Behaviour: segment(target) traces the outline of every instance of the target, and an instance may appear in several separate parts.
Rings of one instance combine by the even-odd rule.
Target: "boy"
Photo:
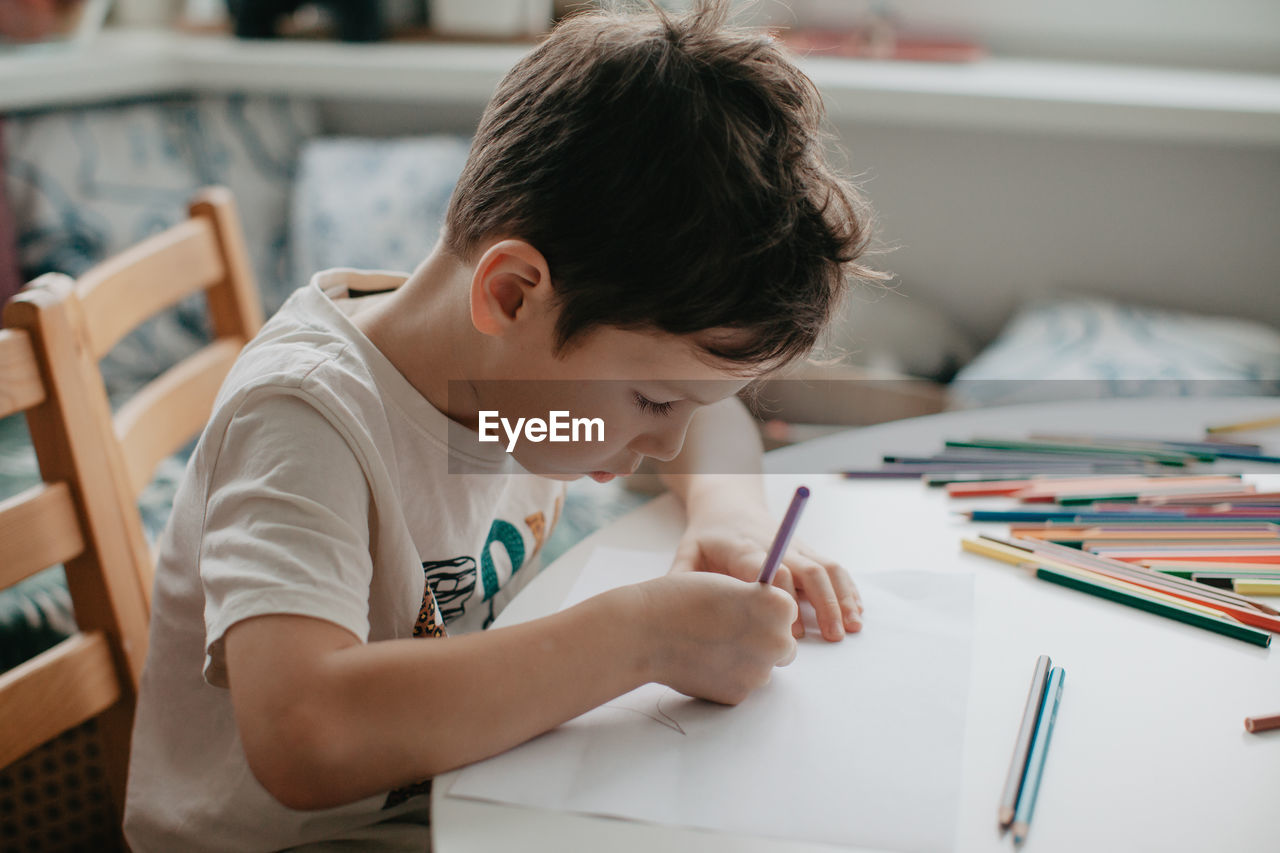
[[[125,829],[134,850],[425,849],[428,844],[426,781],[435,774],[503,751],[650,680],[716,702],[737,703],[795,654],[798,595],[813,602],[826,640],[860,629],[860,601],[845,570],[797,545],[790,550],[774,588],[753,583],[777,523],[764,510],[759,478],[726,474],[760,469],[754,426],[733,397],[748,381],[807,352],[826,322],[868,239],[858,197],[825,165],[817,132],[821,111],[816,91],[767,37],[724,28],[724,3],[708,3],[682,19],[592,13],[567,20],[507,76],[487,109],[450,206],[441,242],[410,278],[330,270],[293,296],[243,353],[225,384],[193,458],[159,549],[151,644],[135,728]],[[478,633],[533,570],[521,571],[554,523],[565,479],[626,475],[646,456],[668,461],[667,481],[686,506],[688,522],[671,574],[523,625]],[[601,420],[600,442],[481,441],[481,417],[545,417],[554,409]]]

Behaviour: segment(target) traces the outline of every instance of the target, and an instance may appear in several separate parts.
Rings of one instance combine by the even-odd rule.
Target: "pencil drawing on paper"
[[[661,688],[661,690],[649,691],[641,690],[625,695],[605,704],[605,707],[628,711],[644,716],[663,726],[683,736],[687,735],[681,723],[663,709],[663,701],[677,694],[670,688]]]

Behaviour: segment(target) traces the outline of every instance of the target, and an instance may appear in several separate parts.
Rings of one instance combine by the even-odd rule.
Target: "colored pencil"
[[[1212,461],[1213,456],[1182,451],[1138,449],[1105,445],[1093,445],[1087,446],[1062,443],[976,438],[968,441],[946,441],[946,447],[972,448],[1017,451],[1036,453],[1055,453],[1061,455],[1074,455],[1114,457],[1118,456],[1150,460],[1165,465],[1182,467],[1197,461]]]
[[[1210,505],[1230,503],[1234,506],[1244,506],[1251,507],[1280,505],[1280,492],[1257,492],[1256,490],[1244,489],[1233,494],[1207,493],[1202,495],[1188,494],[1156,494],[1152,492],[1142,496],[1138,502],[1146,504],[1181,506]]]
[[[1270,646],[1271,634],[1222,617],[1210,616],[1188,607],[1172,605],[1149,596],[1140,595],[1072,573],[1039,567],[1035,571],[1036,576],[1041,579],[1132,607],[1264,647]]]
[[[1112,559],[1136,564],[1144,560],[1157,559],[1163,562],[1193,562],[1206,558],[1221,558],[1229,561],[1253,564],[1260,566],[1280,565],[1280,554],[1262,555],[1245,555],[1235,551],[1225,552],[1217,551],[1185,556],[1173,551],[1157,552],[1153,551],[1129,552],[1118,552],[1107,549],[1096,549],[1089,552]]]
[[[1170,576],[1167,572],[1159,572],[1138,564],[1114,560],[1053,543],[1031,540],[1021,540],[1016,542],[1004,543],[1016,547],[1023,547],[1035,553],[1052,556],[1071,565],[1087,569],[1101,569],[1128,575],[1144,581],[1157,582],[1169,588],[1209,597],[1223,602],[1257,610],[1272,616],[1280,616],[1280,611],[1230,592],[1204,590],[1188,578]]]
[[[1051,483],[1033,490],[1028,488],[1026,495],[1017,495],[1023,501],[1035,498],[1045,498],[1064,505],[1070,504],[1079,505],[1094,501],[1114,503],[1118,501],[1156,505],[1190,506],[1221,505],[1241,495],[1250,493],[1247,487],[1242,488],[1239,483],[1232,485],[1191,485],[1187,486],[1165,485],[1153,482],[1149,485],[1141,485],[1116,488],[1101,487],[1094,489],[1053,489]],[[1189,503],[1176,503],[1182,499]]]
[[[1272,531],[1232,529],[1204,530],[1171,529],[1167,530],[1118,530],[1091,528],[1034,528],[1026,526],[1014,526],[1010,532],[1022,538],[1031,538],[1059,542],[1135,543],[1139,544],[1162,543],[1248,543],[1280,541],[1280,535]]]
[[[1079,574],[1102,583],[1118,584],[1127,583],[1129,579],[1121,575],[1033,552],[1014,543],[1009,543],[983,536],[978,540],[967,540],[962,542],[962,549],[1022,568],[1034,570],[1041,567],[1069,573]],[[1175,601],[1166,596],[1162,598],[1163,589],[1145,588],[1135,582],[1124,588],[1135,595],[1142,595],[1193,609],[1206,615],[1216,615],[1208,605],[1208,601],[1212,596],[1225,594],[1201,586],[1194,601]]]
[[[1257,733],[1280,728],[1280,713],[1275,714],[1264,715],[1249,717],[1245,718],[1245,727],[1248,732]]]
[[[1101,512],[1081,512],[1077,510],[1041,510],[1041,508],[1018,507],[1008,510],[967,510],[960,513],[972,521],[1006,521],[1006,523],[1035,523],[1039,521],[1069,521],[1069,523],[1085,523],[1085,521],[1106,521],[1118,517],[1132,517],[1145,521],[1159,521],[1168,517],[1175,517],[1180,520],[1187,516],[1182,511],[1168,512]]]
[[[1254,579],[1236,578],[1231,581],[1234,592],[1244,595],[1267,596],[1280,596],[1280,577],[1272,579]]]
[[[1112,435],[1088,435],[1054,434],[1034,432],[1028,436],[1028,440],[1037,441],[1096,443],[1118,446],[1145,445],[1154,445],[1159,447],[1190,448],[1201,451],[1212,452],[1224,449],[1261,453],[1263,449],[1261,445],[1250,442],[1231,441],[1226,439],[1191,441],[1174,439]]]
[[[1108,444],[1118,447],[1127,447],[1137,450],[1156,450],[1179,451],[1193,454],[1202,461],[1213,459],[1235,459],[1258,462],[1280,462],[1280,457],[1264,455],[1259,445],[1238,445],[1221,442],[1194,442],[1150,441],[1123,439],[1113,439],[1109,441],[1094,438],[1061,436],[1055,437],[1033,434],[1030,439],[1036,441],[1050,441],[1087,447],[1099,444]]]
[[[1088,580],[1120,588],[1124,592],[1146,596],[1170,605],[1192,609],[1207,616],[1227,616],[1243,624],[1268,631],[1280,633],[1280,614],[1268,613],[1241,596],[1195,583],[1123,566],[1110,566],[1048,555],[1032,551],[1018,555],[1019,543],[1003,543],[995,539],[987,538],[993,546],[1004,545],[1008,550],[1001,551],[996,547],[977,552],[1015,565],[1043,567],[1075,574]]]
[[[1205,432],[1210,435],[1217,435],[1229,433],[1267,429],[1280,426],[1280,417],[1270,417],[1243,422],[1224,424],[1208,427]]]
[[[759,583],[769,584],[781,562],[810,493],[808,487],[800,486],[795,492],[774,539],[758,579]]]
[[[1246,564],[1242,563],[1198,561],[1170,562],[1158,560],[1140,560],[1135,564],[1164,574],[1184,578],[1189,578],[1198,573],[1216,573],[1231,576],[1251,576],[1257,574],[1269,575],[1280,571],[1276,567],[1263,564]]]
[[[1051,670],[1046,688],[1046,693],[1033,740],[1026,773],[1012,826],[1015,845],[1021,845],[1027,836],[1037,800],[1048,750],[1061,698],[1066,671],[1059,665]]]
[[[969,472],[925,472],[921,477],[927,485],[933,487],[949,485],[953,483],[990,482],[1004,480],[1026,480],[1032,478],[1052,478],[1083,473],[1088,473],[1084,471],[1034,471],[1021,468],[1016,470],[1004,471],[988,470]]]
[[[1054,469],[1059,467],[1072,468],[1103,469],[1104,474],[1110,468],[1119,473],[1138,473],[1161,470],[1149,467],[1142,463],[1133,463],[1122,461],[1083,459],[1077,456],[1060,458],[1046,457],[1042,455],[1010,455],[956,456],[942,454],[934,456],[917,457],[913,456],[886,455],[881,458],[884,465],[917,465],[936,469],[953,467],[958,468],[1008,467],[1013,466]]]
[[[1049,674],[1052,664],[1050,656],[1040,654],[1036,663],[1023,714],[998,811],[998,824],[1004,830],[1013,822],[1030,752],[1031,744],[1042,707]]]
[[[1280,463],[1280,456],[1266,455],[1246,450],[1239,450],[1232,448],[1215,451],[1212,454],[1221,459],[1230,459],[1260,463],[1275,464]]]
[[[919,479],[926,473],[923,469],[917,470],[885,469],[849,469],[839,472],[846,479],[862,480],[867,479]]]

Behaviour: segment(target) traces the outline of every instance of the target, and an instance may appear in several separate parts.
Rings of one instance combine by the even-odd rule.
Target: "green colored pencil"
[[[1264,647],[1270,646],[1271,633],[1224,619],[1205,615],[1191,610],[1105,585],[1096,583],[1081,577],[1044,567],[1037,567],[1034,572],[1038,578],[1057,584],[1152,613]]]
[[[992,449],[1036,453],[1049,453],[1086,456],[1118,456],[1145,459],[1166,465],[1185,466],[1196,461],[1211,461],[1215,457],[1183,451],[1152,450],[1102,445],[1078,445],[1059,443],[975,438],[968,441],[948,441],[944,443],[948,447]]]

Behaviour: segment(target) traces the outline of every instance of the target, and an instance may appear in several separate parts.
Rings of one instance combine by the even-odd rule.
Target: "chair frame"
[[[220,386],[240,350],[262,326],[262,310],[231,194],[222,187],[202,189],[189,206],[189,218],[88,270],[78,281],[57,273],[42,275],[7,303],[0,337],[0,415],[25,411],[44,484],[0,503],[0,555],[11,540],[22,557],[0,563],[0,586],[7,586],[47,566],[63,562],[79,632],[57,646],[0,676],[0,766],[6,766],[43,742],[92,717],[99,716],[111,795],[122,815],[134,705],[146,655],[153,561],[136,502],[160,463],[203,429]],[[142,387],[113,416],[98,361],[124,336],[162,310],[200,291],[206,296],[214,340]],[[34,519],[47,513],[55,520],[39,527]]]
[[[147,646],[147,609],[138,576],[133,564],[111,480],[104,476],[104,436],[57,381],[56,371],[46,369],[28,332],[5,328],[0,335],[0,416],[25,412],[44,482],[0,502],[0,586],[9,586],[51,565],[63,563],[79,631],[54,647],[0,675],[0,766],[6,766],[36,747],[90,718],[98,718],[108,784],[114,803],[123,804],[136,688]]]
[[[90,269],[77,280],[57,273],[44,274],[13,298],[5,323],[27,329],[49,360],[69,367],[58,377],[70,398],[79,400],[99,429],[115,438],[104,448],[105,460],[125,518],[124,529],[149,607],[155,565],[136,503],[160,463],[203,429],[220,385],[243,346],[256,334],[264,319],[231,193],[223,187],[200,190],[189,206],[189,218]],[[161,311],[202,290],[207,301],[214,340],[142,387],[113,415],[98,363],[122,338]]]

